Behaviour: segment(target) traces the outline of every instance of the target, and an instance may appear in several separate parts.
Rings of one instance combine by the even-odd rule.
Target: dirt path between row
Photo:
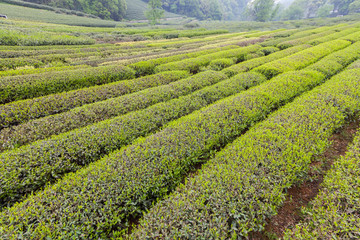
[[[322,155],[316,157],[312,163],[308,174],[309,178],[300,185],[294,186],[288,190],[288,196],[283,206],[279,209],[278,214],[269,220],[264,232],[258,233],[253,233],[250,235],[250,239],[259,240],[277,239],[282,238],[285,230],[293,228],[298,223],[302,220],[300,208],[308,206],[309,202],[315,198],[321,188],[321,184],[326,173],[331,167],[334,161],[345,154],[349,145],[352,141],[360,125],[360,117],[349,120],[345,126],[337,131],[329,140],[333,143]]]

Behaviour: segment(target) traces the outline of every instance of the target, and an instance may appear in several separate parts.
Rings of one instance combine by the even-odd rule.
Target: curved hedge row
[[[79,46],[79,48],[69,48],[69,46],[59,48],[37,49],[31,49],[33,48],[25,49],[16,47],[15,49],[7,50],[0,49],[0,58],[15,58],[24,57],[37,56],[53,54],[73,54],[87,52],[87,53],[91,52],[95,53],[103,51],[114,50],[120,48],[113,44],[106,46],[108,45],[102,44],[97,44],[99,45],[85,46]]]
[[[332,27],[326,26],[324,27],[315,28],[307,29],[302,29],[302,31],[299,31],[295,32],[289,36],[284,38],[282,37],[276,39],[270,40],[260,44],[260,45],[264,47],[271,46],[275,46],[285,41],[288,41],[305,37],[323,32],[325,31],[332,30]],[[339,27],[342,25],[338,25],[334,27]]]
[[[316,45],[333,40],[338,39],[342,40],[346,40],[346,36],[354,34],[354,32],[360,31],[360,29],[356,29],[351,27],[350,29],[347,29],[327,35],[326,36],[314,39],[308,42],[307,43],[307,44]]]
[[[230,58],[219,58],[221,59],[216,59],[211,61],[209,64],[209,69],[216,71],[219,71],[229,67],[235,63],[235,60]]]
[[[351,44],[349,41],[341,40],[332,40],[334,41],[327,42],[302,51],[297,53],[263,65],[252,70],[261,73],[270,78],[284,72],[289,71],[300,69],[305,67],[315,62],[321,58],[335,51],[345,48]]]
[[[133,68],[136,72],[136,76],[142,76],[152,74],[156,73],[155,72],[155,67],[159,65],[171,62],[180,61],[188,58],[192,58],[197,57],[199,56],[226,50],[239,48],[238,46],[233,45],[224,47],[205,50],[192,52],[190,53],[174,55],[173,56],[165,57],[143,61],[135,63],[129,65],[127,66]]]
[[[74,66],[70,66],[52,67],[41,68],[29,69],[18,69],[14,70],[0,71],[0,77],[4,77],[11,76],[20,75],[35,74],[54,71],[65,71],[83,68],[87,68],[91,66],[85,65],[76,65]]]
[[[210,71],[195,76],[184,81],[181,87],[175,86],[165,93],[169,99],[174,98],[178,95],[189,93],[207,85],[219,83],[195,92],[189,95],[163,103],[157,104],[146,109],[108,120],[85,128],[79,129],[28,145],[21,148],[6,152],[0,155],[0,171],[6,173],[0,177],[0,207],[18,200],[24,195],[43,186],[48,182],[59,178],[65,173],[77,170],[83,166],[98,159],[106,154],[127,144],[136,138],[154,131],[169,121],[180,117],[220,99],[244,90],[249,87],[256,85],[266,80],[261,74],[243,74],[226,81],[226,75]],[[151,105],[151,95],[139,99],[135,106],[144,99]],[[126,112],[127,103],[123,105],[123,112]],[[162,93],[160,88],[153,96]],[[176,90],[180,92],[175,94]],[[129,102],[133,99],[129,98]]]
[[[230,77],[240,73],[248,71],[254,68],[262,65],[266,63],[280,59],[301,51],[311,47],[310,45],[299,45],[301,46],[297,46],[293,47],[277,52],[271,54],[267,56],[261,57],[258,58],[245,61],[222,70],[223,73]]]
[[[125,114],[134,111],[146,108],[157,103],[167,101],[185,95],[202,88],[224,80],[226,76],[216,74],[213,76],[209,76],[214,72],[210,72],[205,74],[201,74],[166,85],[148,89],[138,92],[96,103],[82,106],[63,113],[50,116],[38,119],[16,126],[4,129],[0,133],[0,151],[15,148],[37,140],[43,139],[78,128],[84,127],[88,125]]]
[[[359,185],[360,181],[360,135],[358,131],[356,138],[344,157],[336,160],[332,168],[325,177],[320,192],[315,199],[311,203],[311,207],[302,209],[304,220],[300,223],[292,230],[286,230],[284,239],[360,239],[360,201],[359,203],[360,193]],[[360,75],[356,75],[359,79]]]
[[[355,33],[339,38],[339,39],[344,40],[346,40],[352,42],[352,43],[360,41],[360,31],[356,31]]]
[[[174,47],[179,48],[183,46],[195,45],[200,44],[197,46],[206,45],[210,42],[215,42],[217,43],[223,41],[227,41],[230,39],[243,39],[244,35],[248,34],[244,32],[239,33],[223,34],[219,35],[193,39],[185,39],[175,40],[164,42],[153,42],[146,44],[146,46],[151,47],[155,47],[159,48],[159,47],[163,48]]]
[[[41,61],[42,60],[27,58],[18,58],[14,59],[12,58],[8,58],[6,59],[0,59],[0,71],[4,71],[19,68],[17,67],[32,66],[36,68],[37,68],[42,66],[46,64]]]
[[[257,125],[244,135],[236,140],[219,153],[193,178],[183,185],[170,197],[156,205],[141,221],[138,230],[132,235],[136,239],[234,239],[247,238],[250,232],[263,231],[266,220],[275,215],[278,207],[282,205],[285,199],[287,189],[297,182],[301,181],[307,173],[313,156],[321,153],[325,150],[329,143],[328,139],[338,127],[342,125],[346,117],[360,109],[360,71],[354,72],[347,71],[281,109],[273,114],[265,121]],[[314,239],[305,234],[303,239]]]
[[[237,62],[245,60],[246,55],[257,52],[261,47],[258,45],[251,45],[247,47],[243,47],[235,49],[227,50],[205,55],[200,56],[195,58],[186,59],[181,61],[173,62],[168,63],[160,65],[155,68],[155,72],[169,71],[169,69],[176,70],[186,70],[192,73],[199,72],[201,67],[205,67],[212,61],[216,59],[227,58],[234,58],[234,61]]]
[[[107,238],[116,230],[121,231],[129,226],[129,219],[140,214],[146,209],[158,198],[163,196],[177,185],[192,164],[208,158],[212,151],[221,146],[240,134],[250,126],[263,118],[275,108],[323,81],[324,75],[314,71],[304,71],[284,74],[259,86],[220,101],[201,110],[168,124],[163,130],[146,138],[139,140],[134,144],[115,152],[96,163],[64,178],[64,179],[22,202],[0,213],[0,226],[7,226],[0,235],[6,238],[27,237],[40,238],[44,236],[55,238]],[[151,114],[151,120],[156,115]],[[197,102],[188,104],[191,106]],[[56,164],[61,165],[62,161]]]
[[[271,47],[263,47],[258,51],[264,54],[266,56],[273,53],[278,52],[280,49],[279,48],[270,46]]]
[[[62,93],[49,95],[37,98],[18,101],[9,103],[4,105],[0,105],[0,111],[2,112],[0,116],[0,129],[41,117],[63,112],[76,107],[95,102],[117,97],[149,88],[170,83],[189,76],[188,72],[182,71],[174,71],[172,72],[166,72],[126,81],[115,82],[103,85],[80,89]]]
[[[20,76],[14,76],[2,78],[0,81],[0,104],[23,99],[37,97],[54,93],[62,92],[90,86],[103,84],[132,78],[136,77],[134,71],[130,68],[122,66],[107,66],[105,67],[89,68],[57,72],[51,72]]]
[[[328,36],[333,34],[334,32],[335,34],[335,30],[331,30],[327,31],[315,34],[301,38],[293,39],[295,40],[285,41],[280,43],[275,46],[283,50],[284,49],[298,45],[303,44],[307,44],[305,43],[311,42],[311,40],[324,37],[324,36]]]
[[[343,49],[333,53],[325,57],[319,61],[311,65],[304,69],[313,70],[315,70],[320,72],[327,76],[332,76],[338,73],[339,72],[348,65],[356,60],[360,58],[360,42],[357,42]]]
[[[347,69],[355,69],[360,68],[360,60],[358,60],[356,61],[350,65],[349,65]]]

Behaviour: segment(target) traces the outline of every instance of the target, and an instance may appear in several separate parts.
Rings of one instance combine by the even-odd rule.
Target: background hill
[[[318,17],[333,17],[346,15],[360,12],[360,0],[349,0],[345,1],[339,0],[257,0],[249,4],[250,0],[162,0],[164,10],[165,10],[165,18],[174,18],[182,16],[192,17],[201,20],[254,20],[258,21],[281,20],[294,20]],[[118,21],[125,20],[146,20],[144,13],[147,9],[147,0],[62,0],[0,0],[2,2],[23,6],[42,9],[74,15]],[[262,3],[270,3],[266,16],[257,16],[258,12],[255,8],[259,8],[261,4],[255,7],[254,3]]]
[[[67,14],[62,12],[58,12],[44,9],[39,9],[21,6],[4,3],[0,3],[0,14],[7,15],[9,19],[15,19],[40,22],[62,24],[80,26],[105,27],[115,27],[118,23],[114,21],[110,20],[105,20],[98,18],[94,18],[82,16],[78,16],[75,14]]]
[[[118,21],[126,19],[127,20],[146,20],[144,13],[148,8],[146,2],[139,0],[97,0],[93,1],[81,0],[24,0],[26,1],[18,0],[0,0],[1,2],[19,6],[52,11],[59,13],[64,13],[70,15],[74,15],[95,18],[99,18],[107,20],[113,20]],[[181,17],[178,14],[165,11],[165,18],[172,18]],[[0,11],[5,12],[6,8],[2,8]]]

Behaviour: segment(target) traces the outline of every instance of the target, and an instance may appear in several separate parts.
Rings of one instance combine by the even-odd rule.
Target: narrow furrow
[[[332,144],[321,155],[313,157],[310,166],[310,168],[304,181],[297,184],[288,189],[286,199],[276,215],[267,221],[264,232],[260,233],[250,233],[251,239],[271,239],[271,237],[282,238],[284,234],[285,230],[294,228],[301,221],[302,217],[301,208],[308,206],[311,201],[318,195],[324,180],[324,176],[328,170],[332,167],[334,161],[345,154],[349,145],[351,144],[360,125],[360,118],[356,117],[350,117],[341,128],[336,130],[335,132],[327,141]]]
[[[360,131],[357,127],[357,133],[355,138],[345,155],[335,160],[331,170],[325,175],[320,192],[313,201],[310,202],[310,205],[302,208],[303,220],[294,227],[290,229],[288,228],[283,239],[360,239],[360,204],[359,200],[360,194],[359,188],[360,176]],[[360,70],[349,70],[358,72]],[[359,115],[357,121],[359,124]]]

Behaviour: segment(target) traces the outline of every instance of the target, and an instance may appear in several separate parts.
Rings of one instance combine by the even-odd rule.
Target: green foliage
[[[0,77],[12,76],[19,75],[35,74],[39,73],[55,71],[64,71],[77,69],[90,67],[86,65],[78,65],[76,66],[65,66],[55,67],[37,68],[19,69],[13,70],[15,69],[10,70],[0,71]]]
[[[230,77],[240,73],[245,72],[264,64],[267,63],[286,57],[293,54],[311,47],[310,45],[301,45],[299,46],[293,47],[274,53],[270,54],[270,55],[250,60],[240,63],[225,69],[223,71],[226,75]]]
[[[349,7],[349,13],[359,13],[360,11],[360,0],[356,0],[350,4]]]
[[[328,77],[336,74],[342,70],[345,67],[351,63],[359,58],[360,58],[360,41],[349,46],[342,50],[340,50],[329,55],[325,57],[319,61],[314,64],[313,64],[306,68],[306,69],[319,71]]]
[[[350,10],[349,8],[350,4],[354,2],[356,0],[329,0],[334,6],[334,10],[340,15],[346,15],[348,14]]]
[[[164,0],[163,3],[164,8],[168,11],[196,18],[202,20],[210,19],[215,20],[223,20],[221,19],[230,20],[241,19],[243,14],[245,11],[248,0]]]
[[[272,9],[274,6],[274,0],[255,0],[251,2],[250,3],[247,10],[251,17],[256,21],[264,22],[270,20],[270,19],[272,15]]]
[[[241,85],[238,81],[232,82],[226,81],[227,85],[220,83],[213,87],[205,88],[187,96],[177,99],[176,97],[190,93],[202,88],[226,80],[226,75],[209,71],[168,86],[155,89],[150,89],[144,94],[140,93],[129,97],[127,103],[118,102],[114,107],[118,110],[123,109],[122,114],[127,112],[128,105],[132,103],[133,110],[140,109],[157,102],[173,99],[169,102],[158,104],[144,110],[135,112],[67,133],[17,149],[3,153],[0,158],[3,163],[2,167],[10,173],[1,177],[2,192],[5,191],[0,200],[2,206],[11,204],[25,194],[37,189],[48,182],[59,178],[65,173],[79,169],[85,164],[92,162],[139,137],[155,130],[171,120],[190,113],[215,101],[241,91],[246,87],[264,80],[259,74],[249,74],[250,78],[245,82],[243,77]],[[18,164],[26,164],[21,168],[29,173],[25,179],[19,179]],[[5,184],[10,178],[19,184]],[[35,153],[44,155],[39,161]],[[38,161],[37,167],[32,166],[32,161]],[[145,100],[147,103],[139,107],[139,103]],[[154,114],[162,116],[153,118]],[[68,145],[69,141],[76,145]],[[111,103],[107,108],[110,112]],[[37,176],[42,173],[40,178]]]
[[[271,40],[261,43],[261,45],[265,47],[268,46],[276,46],[281,43],[292,40],[296,40],[301,38],[310,37],[315,34],[319,34],[319,33],[327,31],[332,30],[330,27],[326,26],[325,27],[321,27],[313,29],[313,28],[306,30],[298,31],[294,33],[289,36],[279,37],[275,39]]]
[[[216,59],[210,62],[209,67],[209,69],[216,71],[219,71],[232,65],[235,63],[233,59],[229,58],[222,58],[220,59]]]
[[[63,72],[64,71],[56,72],[51,72],[36,74],[21,76],[15,76],[5,77],[0,80],[0,103],[7,103],[13,101],[24,99],[37,97],[59,92],[66,91],[108,83],[133,78],[135,75],[134,71],[130,68],[122,66],[105,66],[107,67],[90,68],[80,69]]]
[[[264,47],[260,49],[259,52],[264,54],[266,56],[270,54],[274,53],[280,50],[279,48],[275,47]]]
[[[323,18],[328,17],[333,10],[334,8],[334,6],[329,4],[326,4],[322,6],[317,10],[317,17],[319,17]]]
[[[93,105],[94,108],[100,109],[100,105],[107,107],[111,101],[114,105],[117,105],[113,102],[121,99],[112,99],[120,96],[143,90],[149,88],[171,83],[172,82],[187,77],[189,74],[179,71],[172,71],[126,81],[122,81],[65,92],[45,96],[37,98],[8,103],[0,106],[2,113],[0,117],[0,129],[13,125],[23,123],[29,120],[54,114],[58,114],[83,105],[98,102],[98,104]],[[76,124],[80,126],[89,121],[84,121],[85,117],[85,113],[76,112],[78,115],[74,117],[69,117],[71,113],[69,111],[65,118],[59,122],[60,124],[73,121],[78,117],[81,117]],[[16,135],[17,129],[21,129],[25,126],[19,126],[2,130],[1,136],[10,135]],[[111,116],[117,113],[106,114],[106,109],[96,111],[103,113],[96,115],[95,109],[93,121]],[[24,137],[36,139],[41,131],[41,127],[36,134],[24,134]],[[61,128],[45,128],[44,126],[43,131],[50,131],[54,133],[61,132]],[[9,137],[0,137],[4,143],[0,149],[5,148],[9,143],[5,143]],[[63,115],[57,115],[44,121],[50,123],[50,120]],[[33,124],[40,126],[40,123],[31,122],[29,125]],[[91,108],[91,105],[86,105],[87,111]],[[69,122],[66,129],[71,129]],[[25,141],[17,141],[16,145]],[[40,136],[46,136],[44,133]],[[111,110],[115,111],[115,107]],[[82,109],[78,108],[77,111]]]
[[[26,0],[29,2],[33,2],[33,3],[49,5],[55,7],[63,8],[67,9],[80,11],[91,14],[95,15],[103,19],[112,19],[117,21],[123,19],[126,13],[127,6],[125,0],[101,0],[91,1],[79,0],[75,1],[71,0],[67,1],[67,0]]]
[[[227,239],[231,236],[235,239],[248,238],[250,232],[262,232],[267,220],[277,214],[277,209],[285,202],[287,189],[302,180],[309,169],[312,158],[323,152],[329,144],[329,138],[338,127],[342,126],[346,117],[356,112],[360,106],[360,82],[356,78],[346,76],[353,73],[347,71],[301,97],[274,113],[265,121],[255,126],[216,155],[209,163],[202,167],[201,171],[182,185],[172,194],[164,200],[155,205],[140,221],[140,225],[131,236],[137,239],[155,238],[160,235],[175,239],[195,239],[199,238],[214,239]],[[355,188],[359,184],[350,177],[358,174],[350,169],[345,172],[354,172],[351,176],[337,175],[335,183],[342,183],[342,178],[346,179],[345,184],[341,184],[345,194],[338,196],[337,186],[333,188],[333,195],[325,198],[318,210],[326,212],[328,202],[335,198],[340,199],[330,208],[335,210],[325,214],[314,216],[315,211],[309,214],[309,219],[317,218],[318,227],[309,224],[311,230],[315,227],[320,234],[312,235],[302,234],[303,238],[297,238],[298,234],[291,235],[288,239],[332,239],[334,233],[340,238],[351,235],[340,235],[344,232],[358,235],[358,228],[350,221],[356,219],[356,213],[351,206],[358,206],[358,193],[353,194],[346,183],[354,183]],[[319,84],[324,79],[314,72],[298,71],[281,75],[275,78],[280,82],[287,82],[285,88],[271,85],[267,86],[271,95],[278,99],[281,94],[287,95],[288,91],[297,91],[295,86],[307,83]],[[332,218],[344,205],[349,206],[340,212],[350,211],[350,218],[346,219],[344,224],[335,220],[331,223]],[[343,202],[342,197],[352,195],[350,202]],[[331,224],[321,224],[325,221]],[[349,169],[346,165],[342,169]],[[325,230],[322,226],[329,226]],[[319,77],[314,81],[314,76]]]
[[[328,36],[333,34],[336,33],[335,30],[329,30],[323,32],[317,33],[307,36],[300,38],[295,39],[287,41],[279,42],[281,43],[277,44],[277,47],[281,49],[286,49],[286,48],[302,44],[309,43],[315,45],[317,45],[318,44],[317,39],[324,38],[326,39]],[[337,36],[336,34],[335,38],[336,40],[336,36]],[[312,41],[313,40],[315,41]]]
[[[164,15],[164,11],[162,8],[162,4],[161,0],[149,0],[148,5],[149,10],[145,12],[145,15],[150,22],[151,25],[156,25]]]
[[[347,69],[355,69],[360,68],[360,60],[358,60],[356,61],[349,66],[348,67]]]
[[[231,129],[237,125],[232,123],[237,120],[226,117],[230,114],[237,116],[239,115],[237,111],[231,111],[231,109],[240,106],[236,99],[242,98],[238,96],[237,98],[233,97],[206,109],[188,116],[170,124],[160,132],[147,138],[138,141],[133,145],[113,153],[108,157],[97,163],[96,169],[92,165],[74,175],[69,175],[58,185],[52,189],[48,188],[45,192],[52,191],[57,191],[56,188],[64,194],[62,197],[60,193],[56,193],[56,198],[53,198],[54,194],[50,195],[45,193],[33,197],[45,197],[43,201],[34,201],[30,200],[28,206],[50,200],[45,198],[49,197],[57,201],[61,204],[65,204],[57,214],[59,220],[59,224],[43,225],[34,225],[24,236],[34,234],[38,237],[45,233],[51,232],[51,237],[59,236],[64,233],[63,237],[77,235],[75,228],[81,227],[81,234],[87,238],[98,237],[106,238],[111,233],[106,226],[113,226],[117,225],[117,229],[120,230],[125,227],[126,220],[132,215],[140,213],[140,210],[150,205],[152,201],[146,200],[150,197],[165,193],[161,186],[154,182],[152,176],[155,172],[151,169],[160,167],[159,176],[156,181],[163,179],[175,180],[180,177],[176,172],[171,171],[171,166],[180,167],[177,162],[191,153],[189,150],[196,149],[201,150],[205,146],[193,137],[195,133],[201,140],[201,136],[209,138],[209,142],[212,146],[217,143],[211,141],[213,135],[215,141],[221,141],[218,136],[208,133],[209,127],[214,124],[219,125],[221,121],[217,123],[217,119],[213,115],[228,119],[230,128],[226,132],[232,133]],[[181,108],[185,110],[194,108],[199,109],[204,101],[213,101],[224,93],[231,91],[230,95],[237,91],[241,91],[245,88],[265,80],[264,77],[258,74],[244,74],[215,87],[205,89],[193,96],[195,99],[188,98],[183,104]],[[60,230],[65,223],[61,219],[82,217],[84,213],[78,211],[78,204],[85,206],[80,203],[91,199],[92,204],[86,204],[88,209],[89,207],[99,208],[101,204],[105,204],[103,209],[108,209],[107,214],[113,211],[114,215],[108,215],[100,221],[96,221],[97,218],[91,217],[95,222],[84,221],[80,221],[78,227],[68,225],[66,233]],[[72,203],[62,200],[63,197],[67,198],[67,193],[75,194],[75,191],[86,189],[81,187],[74,191],[62,189],[70,187],[74,184],[79,184],[86,185],[87,192],[85,195],[76,193],[76,199],[72,199]],[[115,166],[124,162],[118,159],[125,159],[125,154],[134,161],[141,163],[138,168],[133,165],[128,167],[124,166],[127,170],[122,174],[117,174],[114,172],[123,168]],[[257,107],[250,112],[248,119],[243,121],[245,125],[249,124],[260,117],[263,107]],[[11,208],[0,213],[0,223],[5,224],[8,220],[12,221],[16,219],[16,216],[8,213]],[[36,217],[50,223],[50,218],[55,217],[45,206],[44,210]],[[169,103],[160,105],[167,110],[163,113],[179,115],[174,110],[175,105],[167,107]],[[34,208],[30,207],[28,212],[24,208],[25,212],[17,212],[22,215],[22,220],[27,226],[28,216]],[[114,205],[110,204],[115,196],[118,200],[128,202],[123,206],[118,206],[114,209]],[[104,187],[98,188],[96,182],[110,180],[107,175],[111,173],[111,182]],[[259,96],[252,100],[251,106],[256,106],[256,103],[268,102]],[[15,236],[19,233],[14,232],[10,222],[8,222],[7,234]],[[212,123],[194,121],[194,118],[209,119],[213,119]],[[206,123],[206,131],[199,131],[196,125]],[[86,226],[87,224],[96,225],[98,230],[102,230],[96,232]],[[97,171],[97,180],[94,182],[90,175],[94,174],[93,170]],[[154,121],[153,114],[146,116],[147,121]],[[98,211],[90,211],[84,214],[101,214],[104,214]],[[152,151],[162,145],[165,151]],[[210,76],[218,75],[219,74],[212,72],[204,72]],[[250,100],[251,96],[247,96],[242,99],[246,102]],[[224,107],[229,107],[224,116],[220,114],[224,112]],[[142,121],[133,122],[138,126],[144,122]],[[141,160],[145,158],[151,160],[146,163]],[[137,184],[127,184],[135,180]],[[116,184],[126,184],[119,188]],[[109,200],[103,201],[101,196],[105,197]],[[178,136],[180,132],[186,139]],[[75,177],[76,180],[70,180],[69,177]],[[173,99],[174,104],[180,100]],[[109,166],[110,162],[114,163],[113,167]],[[115,222],[112,216],[119,219]],[[65,184],[69,180],[73,184]],[[212,115],[208,118],[203,118],[207,115]],[[107,166],[105,171],[101,166]],[[7,212],[5,220],[3,213]],[[143,113],[138,115],[146,117]],[[71,203],[67,208],[66,203]],[[151,126],[157,125],[151,122]],[[160,154],[157,158],[154,154]],[[91,190],[94,186],[96,191]],[[217,128],[214,128],[219,135]],[[128,193],[123,195],[120,192]],[[125,125],[119,124],[117,127]],[[119,156],[124,154],[124,158]],[[16,209],[19,205],[14,206]],[[84,180],[80,180],[83,176]],[[112,173],[108,172],[109,169]]]
[[[0,45],[21,46],[28,46],[51,45],[68,45],[93,44],[96,42],[90,38],[82,37],[77,37],[64,34],[52,34],[45,32],[37,32],[33,31],[24,33],[14,30],[10,30],[0,29]]]
[[[155,72],[169,71],[169,69],[176,70],[186,70],[191,73],[195,73],[199,72],[201,68],[209,65],[211,61],[216,59],[227,58],[232,58],[236,60],[233,62],[240,62],[245,60],[247,55],[255,52],[260,49],[260,45],[251,45],[247,47],[242,47],[234,49],[229,50],[219,51],[218,52],[200,56],[195,58],[186,59],[181,61],[173,62],[160,65],[155,68]]]
[[[283,13],[282,19],[287,20],[296,20],[301,19],[305,17],[305,9],[306,11],[308,1],[306,0],[295,0]]]
[[[148,5],[147,2],[149,1],[135,0],[126,0],[127,6],[126,14],[125,18],[131,20],[145,20],[146,18],[145,13],[148,9]],[[165,11],[164,16],[166,18],[179,18],[183,16],[171,12]],[[149,24],[145,23],[145,27],[146,26]]]
[[[128,65],[136,71],[136,76],[142,76],[155,73],[155,68],[160,65],[173,62],[178,61],[185,59],[198,57],[204,55],[213,53],[224,50],[233,49],[237,48],[237,46],[228,46],[220,48],[205,50],[184,54],[180,54],[172,56],[144,61],[139,62],[132,64]]]
[[[136,239],[156,238],[161,232],[173,239],[196,239],[201,236],[207,239],[225,239],[233,232],[246,237],[247,231],[258,230],[258,226],[252,226],[252,215],[257,215],[258,220],[254,219],[255,223],[266,218],[266,210],[259,207],[251,208],[252,199],[263,193],[260,189],[256,191],[258,187],[267,182],[261,175],[263,169],[267,164],[258,165],[255,156],[265,160],[267,151],[263,153],[254,147],[250,148],[256,141],[255,134],[250,133],[241,138],[221,152],[200,172],[198,177],[189,180],[180,189],[181,193],[176,192],[164,201],[157,205],[141,220],[140,227],[132,236]],[[207,143],[221,145],[221,141],[225,141],[239,135],[245,127],[255,124],[256,118],[263,119],[273,109],[287,102],[294,97],[322,82],[324,76],[314,71],[302,71],[286,73],[234,97],[222,101],[211,107],[224,113],[215,112],[216,116],[209,118],[208,122],[212,122],[212,128],[202,122],[196,133],[191,127],[188,133],[200,137],[202,132],[208,131]],[[217,166],[217,163],[232,166],[225,169],[217,168],[218,172],[212,171],[211,166]],[[244,163],[256,166],[258,172],[248,175],[249,170]],[[244,208],[236,209],[236,213],[231,211],[240,203],[244,204]],[[261,141],[258,146],[267,146],[278,143],[268,143]],[[194,162],[202,160],[201,156],[193,156]],[[235,146],[240,155],[235,152],[229,152]],[[238,213],[245,217],[231,218]],[[255,127],[256,134],[261,136],[260,132]],[[187,118],[196,122],[195,117]],[[274,204],[274,199],[267,204]],[[251,186],[254,181],[257,185]],[[244,153],[239,149],[244,148]],[[225,138],[222,134],[228,134]],[[241,166],[235,167],[236,163]],[[295,155],[291,160],[296,159]],[[208,116],[203,113],[203,117]],[[274,183],[274,187],[279,185]],[[239,198],[239,203],[235,200]]]
[[[359,214],[360,204],[359,206],[360,191],[359,193],[360,173],[359,157],[360,155],[360,136],[358,132],[352,144],[345,155],[336,160],[330,171],[326,174],[319,193],[313,201],[311,201],[310,206],[302,209],[304,220],[298,224],[292,230],[288,229],[285,233],[284,239],[357,239],[360,237],[359,232],[360,221]],[[346,105],[342,103],[353,99],[353,103],[349,114],[354,113],[353,109],[359,110],[358,102],[359,96],[357,92],[360,86],[359,85],[360,69],[354,69],[343,72],[334,78],[339,82],[337,87],[343,87],[343,100],[340,106],[343,110]],[[348,86],[342,86],[347,82]],[[348,85],[353,87],[350,90]],[[344,84],[339,83],[344,81]]]
[[[346,40],[346,36],[353,34],[353,33],[359,31],[353,28],[348,28],[350,29],[347,29],[337,32],[327,35],[326,35],[323,37],[317,38],[312,40],[306,43],[313,45],[318,45],[318,44],[333,40],[337,39],[341,39]]]
[[[351,34],[344,36],[338,39],[346,40],[352,42],[352,43],[360,41],[360,31],[356,31],[352,34]]]
[[[65,35],[78,38],[91,38],[99,41],[122,41],[115,44],[24,46],[0,46],[0,65],[5,71],[0,73],[0,239],[91,239],[128,238],[215,239],[246,238],[249,232],[262,231],[266,220],[276,214],[286,196],[286,190],[306,177],[311,159],[326,148],[333,130],[342,125],[343,120],[360,110],[359,73],[353,70],[327,80],[360,57],[360,24],[316,27],[325,23],[323,19],[277,23],[241,23],[237,30],[253,26],[270,27],[304,25],[313,29],[279,29],[274,31],[224,34],[207,37],[192,37],[225,32],[221,30],[178,30],[170,28],[149,29],[143,28],[88,28],[7,20],[0,20],[1,29],[13,31],[17,34],[36,36],[36,32],[49,36]],[[353,216],[348,210],[342,225],[328,228],[334,221],[326,219],[326,225],[308,229],[312,233],[322,229],[331,229],[338,239],[337,230],[351,228],[347,216]],[[329,81],[313,92],[294,100],[299,95],[324,82]],[[335,23],[358,19],[354,16],[328,20]],[[196,176],[187,174],[210,159]],[[138,230],[131,225],[150,210],[141,221]],[[182,71],[160,72],[166,69],[187,69]],[[315,10],[322,1],[311,1]],[[343,232],[357,233],[355,228]],[[212,27],[224,24],[211,22]],[[358,68],[356,61],[349,68]],[[133,79],[159,71],[160,73]],[[190,72],[202,72],[192,77]],[[231,27],[239,24],[226,22]],[[127,237],[128,230],[135,233]],[[281,108],[267,119],[268,115]]]
[[[343,40],[334,40],[329,42],[323,43],[314,47],[307,49],[292,55],[263,65],[252,70],[259,72],[270,78],[284,72],[291,71],[303,68],[315,62],[321,58],[324,57],[333,52],[344,48],[350,45],[351,43],[347,41]]]
[[[72,15],[88,17],[94,18],[98,18],[96,16],[91,14],[87,14],[83,12],[71,10],[63,8],[59,8],[53,7],[46,5],[33,3],[25,1],[19,0],[2,0],[2,2],[3,2],[16,5],[30,8],[41,9],[46,10],[53,11],[59,14],[60,13]]]
[[[294,20],[298,19],[307,18],[319,17],[324,18],[330,16],[340,16],[349,14],[351,4],[355,2],[355,0],[295,0],[284,12],[282,18],[286,20]]]

